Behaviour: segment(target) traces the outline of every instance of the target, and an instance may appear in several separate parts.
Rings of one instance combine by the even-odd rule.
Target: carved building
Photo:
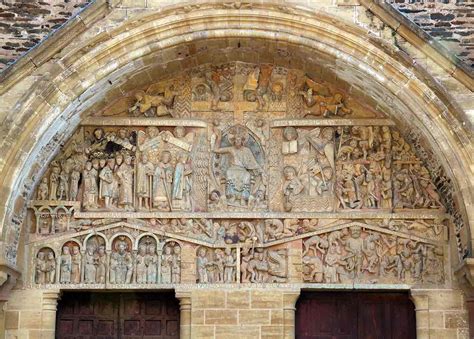
[[[230,337],[287,338],[295,337],[295,311],[302,313],[306,293],[340,290],[388,292],[411,298],[417,338],[467,338],[471,291],[472,159],[472,111],[474,104],[472,71],[451,62],[443,50],[436,50],[377,3],[342,3],[335,7],[313,4],[304,7],[266,2],[221,2],[172,5],[124,1],[96,2],[2,75],[2,201],[2,295],[5,301],[2,319],[6,337],[29,338],[67,338],[79,333],[92,336],[149,335],[188,338]],[[79,308],[104,309],[120,298],[120,326],[114,314],[80,313]],[[386,25],[381,28],[362,24],[367,7]],[[309,335],[307,321],[297,316],[296,335]],[[80,306],[72,295],[87,291],[91,303]],[[405,40],[403,50],[387,37],[388,32]],[[162,297],[172,290],[181,304],[174,314],[172,297]],[[164,319],[154,307],[162,302],[168,310]],[[131,294],[145,291],[150,298],[129,299]],[[93,297],[106,291],[115,293],[96,302]],[[137,314],[127,314],[128,301]]]

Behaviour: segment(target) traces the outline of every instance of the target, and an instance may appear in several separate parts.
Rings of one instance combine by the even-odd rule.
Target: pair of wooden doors
[[[56,339],[170,339],[179,338],[179,304],[172,293],[90,293],[65,293],[61,298],[58,305],[56,328]]]
[[[296,339],[303,339],[416,339],[415,311],[414,306],[407,294],[403,293],[368,293],[330,292],[312,293],[308,292],[301,295],[297,303],[296,320]]]

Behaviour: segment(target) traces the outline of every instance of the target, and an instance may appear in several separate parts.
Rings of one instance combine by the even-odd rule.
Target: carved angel
[[[129,113],[135,116],[146,115],[144,116],[150,117],[156,115],[157,117],[170,115],[174,118],[174,113],[172,109],[174,102],[175,95],[168,96],[164,95],[150,95],[143,91],[137,91],[135,94],[136,103],[133,106],[129,108]],[[150,109],[155,108],[154,112]]]
[[[306,113],[305,117],[309,115],[322,116],[326,118],[333,116],[343,116],[352,113],[352,110],[346,107],[343,95],[339,93],[332,95],[328,94],[327,87],[308,78],[306,80],[306,90],[300,92],[307,107],[311,107],[316,106],[317,110],[312,110]]]

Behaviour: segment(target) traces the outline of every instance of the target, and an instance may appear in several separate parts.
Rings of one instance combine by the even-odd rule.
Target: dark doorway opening
[[[409,298],[408,293],[334,292],[303,292],[297,302],[296,319],[296,338],[301,339],[411,339],[416,339],[415,307]]]
[[[179,303],[173,293],[115,293],[69,292],[63,294],[58,304],[56,328],[56,339],[62,339],[170,339],[179,338]]]

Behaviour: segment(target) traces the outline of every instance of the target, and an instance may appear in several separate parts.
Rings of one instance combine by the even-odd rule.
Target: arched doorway
[[[56,327],[56,339],[71,339],[75,338],[90,339],[96,338],[101,339],[172,339],[179,338],[179,305],[173,293],[152,293],[148,292],[124,293],[114,293],[64,292],[58,304]]]
[[[415,307],[409,298],[409,293],[385,292],[355,292],[328,291],[324,292],[302,292],[296,306],[296,339],[394,339],[401,338],[416,339]]]

